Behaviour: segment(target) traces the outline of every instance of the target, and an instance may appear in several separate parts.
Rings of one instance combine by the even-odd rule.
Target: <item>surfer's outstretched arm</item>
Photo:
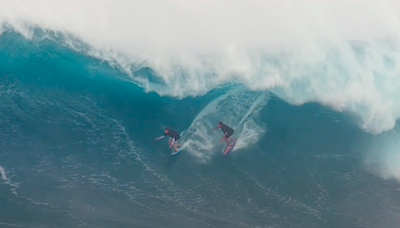
[[[157,138],[154,139],[157,140],[164,138],[166,136],[161,136]]]

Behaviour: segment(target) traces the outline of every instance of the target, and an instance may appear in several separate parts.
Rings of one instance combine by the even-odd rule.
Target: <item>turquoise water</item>
[[[365,151],[371,141],[378,145],[382,136],[373,136],[359,129],[356,119],[347,113],[338,113],[316,103],[310,103],[300,106],[292,106],[269,91],[250,91],[240,84],[225,84],[202,96],[182,98],[161,97],[155,93],[145,93],[142,88],[130,82],[124,73],[102,61],[80,54],[47,39],[28,40],[16,33],[8,31],[0,36],[1,101],[0,106],[0,162],[2,178],[0,182],[0,227],[149,227],[280,227],[284,228],[317,227],[370,227],[395,228],[399,225],[400,200],[398,183],[375,176],[365,168]],[[238,141],[235,151],[226,156],[220,156],[225,145],[219,142],[222,133],[209,131],[220,120],[234,128]],[[171,156],[166,141],[154,141],[155,137],[162,135],[165,125],[182,133],[183,150],[178,156]],[[139,70],[156,83],[156,77],[149,68]]]

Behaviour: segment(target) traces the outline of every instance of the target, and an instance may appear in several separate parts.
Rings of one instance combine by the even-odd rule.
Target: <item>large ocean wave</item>
[[[398,96],[400,82],[398,74],[399,52],[398,14],[400,7],[398,1],[366,1],[349,3],[345,1],[337,1],[330,3],[279,1],[269,1],[265,3],[257,1],[207,1],[199,3],[174,0],[161,3],[157,1],[69,1],[63,2],[18,0],[10,2],[5,1],[0,12],[0,21],[4,28],[9,27],[31,39],[37,37],[53,39],[75,50],[107,62],[125,72],[130,80],[150,91],[155,91],[161,95],[180,97],[203,95],[220,85],[234,81],[245,85],[252,90],[269,90],[293,104],[303,104],[309,102],[318,102],[340,111],[349,111],[360,118],[360,126],[369,132],[378,133],[392,129],[400,115]]]
[[[397,227],[399,223],[398,182],[400,178],[399,136],[397,121],[400,116],[399,87],[399,41],[397,32],[399,5],[396,1],[364,1],[360,4],[337,1],[333,3],[278,1],[204,1],[200,2],[116,1],[0,1],[0,74],[0,102],[1,147],[0,159],[1,195],[0,224],[5,227],[285,227]],[[228,156],[220,156],[224,146],[219,141],[222,132],[209,131],[220,120],[235,128],[236,150]],[[161,135],[166,125],[182,133],[182,153],[171,158],[166,142],[153,142],[154,138]]]

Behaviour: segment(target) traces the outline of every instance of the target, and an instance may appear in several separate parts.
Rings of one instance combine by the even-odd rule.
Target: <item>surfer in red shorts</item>
[[[228,126],[224,124],[221,122],[219,122],[217,127],[211,130],[215,130],[221,128],[221,129],[224,134],[222,138],[221,137],[220,142],[222,142],[222,140],[226,140],[225,141],[229,150],[230,146],[228,139],[234,132],[234,130]]]

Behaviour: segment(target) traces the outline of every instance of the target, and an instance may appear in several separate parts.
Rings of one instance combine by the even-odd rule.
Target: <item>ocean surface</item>
[[[380,67],[372,69],[374,88],[384,88],[369,96],[349,85],[358,84],[343,76],[340,80],[349,82],[332,86],[327,77],[301,78],[289,93],[287,87],[273,87],[266,89],[256,86],[266,82],[239,79],[212,81],[215,73],[208,71],[208,79],[194,81],[188,77],[186,81],[178,77],[161,77],[151,65],[126,66],[115,60],[126,58],[115,54],[113,61],[93,51],[82,41],[76,40],[71,44],[65,35],[36,27],[28,36],[12,26],[4,26],[0,38],[0,227],[43,228],[160,228],[164,227],[189,228],[398,228],[400,223],[400,126],[397,122],[397,87],[399,79],[396,58],[359,42],[351,43],[355,55],[363,59],[374,50],[384,56]],[[238,140],[234,151],[226,156],[221,156],[225,145],[219,142],[223,132],[210,130],[220,121],[232,127]],[[166,126],[181,133],[182,152],[171,157],[167,138],[156,142]],[[314,66],[305,64],[303,73],[328,74],[332,69],[322,63]],[[276,58],[266,55],[267,61],[286,73],[291,72]],[[340,65],[342,61],[331,63],[340,74],[351,74],[349,68]],[[340,88],[344,90],[319,99],[319,94]],[[338,95],[347,96],[353,90],[355,99],[343,100]],[[324,59],[328,61],[341,54],[333,51]],[[310,89],[309,85],[318,86],[326,82],[327,86],[320,90]],[[175,68],[171,75],[178,71],[183,75],[188,72]],[[389,71],[394,75],[388,79],[382,76]],[[338,96],[338,104],[331,101]]]

